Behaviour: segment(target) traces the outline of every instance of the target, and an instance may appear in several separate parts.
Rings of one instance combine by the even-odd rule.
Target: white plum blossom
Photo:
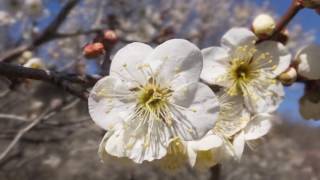
[[[217,98],[210,88],[204,84],[199,82],[199,79],[203,62],[201,52],[196,46],[186,40],[178,39],[174,39],[165,42],[154,49],[145,44],[136,42],[128,45],[118,51],[111,62],[110,75],[103,78],[96,83],[91,92],[89,98],[89,112],[94,122],[111,133],[105,140],[105,152],[113,156],[120,157],[126,157],[137,163],[159,159],[166,155],[170,143],[177,140],[185,141],[201,139],[214,126],[219,107]]]
[[[42,0],[25,0],[24,4],[25,8],[25,9],[27,13],[28,14],[33,17],[36,17],[42,15],[43,11],[43,4]]]
[[[0,27],[3,26],[11,25],[11,24],[15,23],[15,19],[8,13],[5,11],[0,10]]]
[[[204,64],[200,79],[211,85],[218,85],[224,87],[226,93],[230,96],[243,96],[246,107],[253,113],[269,113],[276,109],[284,96],[283,87],[276,79],[277,76],[283,72],[290,66],[291,56],[286,48],[280,43],[272,41],[266,41],[256,44],[257,38],[252,32],[244,28],[232,28],[221,38],[221,47],[210,47],[203,50],[202,51],[204,58]]]
[[[306,78],[310,80],[315,80],[320,79],[320,65],[319,61],[320,57],[320,46],[315,44],[311,45],[310,45],[303,48],[298,52],[295,59],[297,61],[298,67],[297,65],[297,70],[299,75]]]

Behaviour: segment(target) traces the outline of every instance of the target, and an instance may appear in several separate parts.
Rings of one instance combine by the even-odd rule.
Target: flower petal
[[[143,43],[135,42],[130,44],[129,44],[119,50],[114,56],[111,63],[110,72],[110,76],[125,80],[125,81],[130,82],[143,84],[145,80],[144,75],[141,71],[139,67],[143,64],[146,58],[153,50],[149,45]]]
[[[245,138],[244,133],[242,130],[240,133],[236,135],[233,142],[233,146],[236,158],[239,160],[241,159],[244,149],[245,145]]]
[[[173,118],[173,122],[172,127],[177,135],[184,140],[196,140],[202,138],[209,130],[213,128],[217,118],[219,110],[219,105],[218,100],[214,93],[209,87],[202,83],[197,83],[197,85],[192,83],[179,90],[174,92],[173,98],[170,106]],[[181,96],[176,96],[180,93],[185,94]],[[184,97],[187,100],[183,100]]]
[[[195,45],[190,42],[186,40],[180,39],[173,39],[165,42],[158,46],[154,50],[147,59],[146,63],[150,64],[154,73],[158,75],[158,79],[161,84],[166,84],[173,87],[179,87],[179,86],[187,83],[196,82],[199,80],[200,74],[202,67],[203,62],[201,52]]]
[[[313,44],[306,47],[299,51],[296,57],[297,60],[300,61],[298,67],[298,74],[311,80],[315,80],[320,79],[320,70],[319,72],[320,66],[319,60],[320,58],[320,46],[318,45]]]
[[[201,51],[203,56],[203,68],[200,76],[201,80],[208,84],[213,85],[227,86],[227,83],[222,81],[220,77],[226,74],[227,73],[227,69],[229,65],[228,63],[229,61],[229,55],[226,49],[219,47],[211,47],[204,49]]]
[[[90,115],[94,122],[102,128],[108,130],[112,128],[116,124],[124,120],[129,115],[131,111],[130,107],[134,105],[134,98],[130,94],[128,89],[119,79],[107,76],[97,82],[91,91],[88,101]]]
[[[245,106],[253,113],[271,113],[275,111],[279,106],[284,98],[284,90],[283,85],[279,82],[275,83],[277,84],[273,84],[263,90],[259,89],[251,89],[250,92],[256,92],[256,94],[246,95],[244,96]],[[250,87],[253,88],[255,87]]]
[[[253,32],[252,32],[246,28],[232,28],[224,34],[221,40],[221,45],[224,47],[228,48],[229,50],[233,50],[242,45],[245,45],[254,44],[254,43],[257,39]]]
[[[188,141],[187,144],[189,146],[193,149],[197,151],[206,151],[211,149],[216,148],[222,145],[222,141],[220,137],[214,134],[210,134],[205,136],[199,140],[192,141]]]
[[[215,125],[214,130],[221,133],[225,136],[227,137],[231,137],[235,134],[239,132],[241,130],[247,125],[250,120],[250,112],[248,112],[247,108],[244,107],[244,101],[242,96],[228,96],[227,94],[223,94],[219,99],[220,100],[221,108],[220,110],[218,119]]]
[[[290,66],[292,56],[291,55],[285,46],[278,42],[272,41],[265,41],[263,42],[258,44],[256,47],[258,51],[256,54],[256,58],[257,57],[262,53],[268,53],[272,56],[271,57],[272,62],[267,65],[266,68],[270,68],[274,66],[276,67],[273,71],[274,75],[276,76],[280,74],[289,68],[289,64]]]
[[[259,138],[267,134],[271,128],[271,120],[270,122],[271,115],[267,114],[259,114],[254,117],[253,118],[245,129],[244,128],[245,138],[247,140],[254,140]]]

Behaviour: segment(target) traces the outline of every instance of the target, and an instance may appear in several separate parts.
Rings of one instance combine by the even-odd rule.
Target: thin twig
[[[20,116],[12,114],[0,114],[0,119],[14,120],[17,121],[24,122],[28,122],[28,119],[26,117],[22,116]]]
[[[0,163],[3,160],[12,149],[19,141],[24,134],[30,130],[42,120],[47,114],[49,110],[47,110],[44,112],[38,117],[34,120],[28,125],[24,128],[20,130],[13,140],[11,142],[7,148],[0,154]]]

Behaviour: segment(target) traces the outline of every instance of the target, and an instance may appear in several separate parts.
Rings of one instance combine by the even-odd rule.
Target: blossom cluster
[[[318,47],[310,46],[301,50],[296,56],[295,61],[292,61],[293,57],[285,46],[285,42],[268,40],[275,28],[275,23],[272,18],[267,15],[260,15],[253,23],[252,31],[243,27],[232,28],[221,37],[221,46],[213,46],[201,50],[195,45],[185,39],[171,39],[154,48],[146,44],[137,42],[126,45],[115,54],[112,60],[109,75],[98,81],[91,91],[89,98],[89,112],[94,122],[107,131],[100,145],[99,152],[101,159],[107,162],[114,158],[118,158],[129,164],[156,163],[167,169],[177,169],[186,165],[202,169],[206,169],[230,159],[240,160],[246,145],[251,148],[255,148],[257,140],[268,133],[272,126],[271,120],[274,113],[284,98],[284,85],[292,84],[299,76],[311,79],[319,79],[319,72],[313,63],[318,57],[317,51]]]

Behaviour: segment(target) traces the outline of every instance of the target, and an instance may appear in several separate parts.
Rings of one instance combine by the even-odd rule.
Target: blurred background
[[[94,76],[101,74],[101,58],[85,58],[82,54],[83,47],[94,39],[101,30],[111,29],[115,31],[119,40],[115,47],[108,53],[112,54],[127,43],[134,41],[146,42],[154,46],[168,39],[175,37],[188,39],[202,48],[219,44],[221,36],[231,27],[242,26],[250,27],[252,21],[255,16],[262,13],[271,14],[276,20],[284,13],[290,4],[289,0],[157,0],[24,0],[0,0],[0,57],[19,48],[25,50],[10,60],[16,64],[25,64],[33,58],[42,63],[42,67],[53,71]],[[210,175],[208,171],[199,172],[186,167],[176,174],[165,174],[156,167],[150,166],[142,167],[124,167],[116,162],[102,164],[97,155],[97,149],[104,132],[94,125],[88,114],[87,103],[57,87],[40,81],[8,79],[0,76],[0,153],[6,151],[11,144],[12,146],[5,156],[0,156],[0,180],[32,180],[75,179],[79,180],[124,179],[208,179]],[[304,84],[296,83],[286,89],[286,98],[276,114],[272,131],[263,141],[256,151],[247,150],[241,162],[230,162],[222,165],[221,179],[234,180],[260,180],[279,179],[283,180],[320,179],[320,144],[318,138],[320,134],[320,97],[314,95],[320,88],[312,91],[305,91]],[[313,11],[305,9],[288,25],[289,41],[287,45],[293,54],[302,47],[311,43],[320,43],[320,16]],[[70,1],[75,3],[62,20],[55,33],[49,33],[45,42],[33,43],[47,29]],[[23,46],[33,44],[29,53]],[[56,107],[60,107],[54,111],[48,110]],[[313,93],[312,101],[309,93]],[[12,143],[18,135],[18,140]]]

